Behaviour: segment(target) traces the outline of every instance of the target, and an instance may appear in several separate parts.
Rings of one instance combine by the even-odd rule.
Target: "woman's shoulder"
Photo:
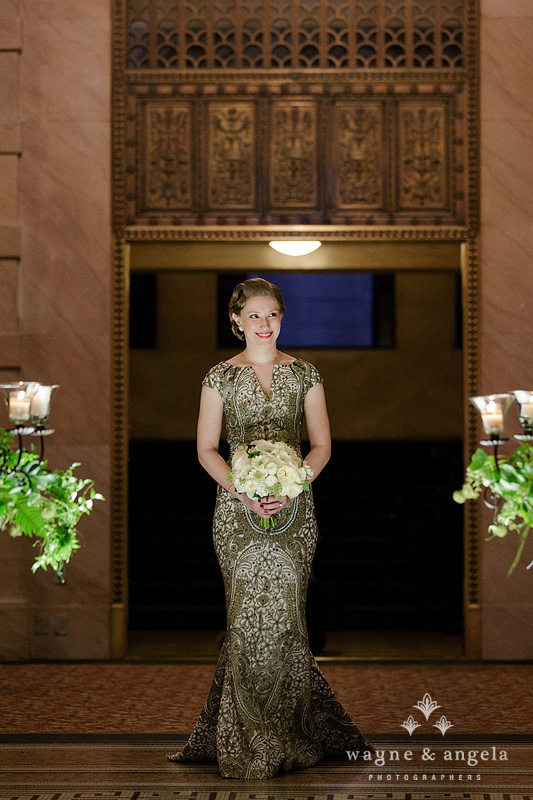
[[[220,391],[223,383],[224,377],[228,371],[232,369],[232,366],[225,361],[221,361],[210,368],[207,372],[201,384],[205,385]]]
[[[305,384],[308,389],[319,383],[323,383],[323,379],[315,365],[301,358],[296,358],[291,364],[294,370],[300,373]]]

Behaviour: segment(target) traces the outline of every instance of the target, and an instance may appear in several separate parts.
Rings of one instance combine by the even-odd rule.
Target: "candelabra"
[[[490,438],[479,441],[482,446],[492,446],[495,468],[499,480],[500,476],[500,469],[498,461],[498,451],[501,444],[508,442],[509,438],[504,437],[505,422],[506,414],[513,402],[517,403],[519,411],[519,420],[523,430],[523,434],[515,434],[514,438],[520,441],[531,443],[533,439],[533,391],[525,390],[516,390],[509,393],[501,393],[469,398],[480,413],[484,431]],[[497,508],[500,499],[499,495],[486,492],[484,496],[484,503],[491,509]]]
[[[39,463],[44,460],[44,437],[55,432],[46,426],[49,420],[51,400],[59,385],[43,385],[37,382],[20,381],[15,383],[0,385],[10,421],[14,427],[7,429],[16,436],[18,441],[17,459],[13,466],[8,463],[9,454],[13,453],[6,442],[0,442],[0,474],[12,474],[19,478],[22,486],[27,489],[32,489],[31,477],[21,465],[25,448],[23,438],[27,435],[38,437],[40,441]]]

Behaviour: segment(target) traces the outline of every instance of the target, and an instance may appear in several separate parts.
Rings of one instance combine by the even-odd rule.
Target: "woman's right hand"
[[[238,496],[241,501],[245,505],[252,511],[260,516],[264,518],[268,518],[272,515],[270,511],[266,510],[262,507],[261,502],[264,501],[264,498],[250,498],[245,494],[243,494]]]
[[[275,512],[270,509],[264,508],[262,504],[270,498],[268,497],[250,497],[246,494],[240,494],[242,495],[237,495],[239,499],[248,508],[256,514],[267,519],[272,516]]]

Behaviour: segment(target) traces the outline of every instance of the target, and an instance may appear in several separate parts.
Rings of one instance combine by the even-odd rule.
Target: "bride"
[[[304,460],[312,468],[314,481],[329,460],[331,446],[329,424],[322,378],[313,365],[276,349],[285,307],[280,289],[263,279],[253,278],[236,285],[230,300],[229,313],[233,333],[247,345],[241,353],[212,367],[204,378],[199,411],[197,443],[200,463],[218,484],[213,525],[213,539],[225,586],[227,613],[227,631],[208,698],[184,750],[168,756],[169,761],[217,761],[222,777],[266,780],[281,772],[312,766],[328,755],[346,758],[346,750],[374,751],[334,695],[310,651],[305,619],[306,594],[317,537],[312,489],[292,499],[270,496],[251,499],[237,491],[228,478],[229,467],[217,450],[224,420],[231,456],[239,444],[261,439],[287,441],[301,456],[300,439],[304,414],[311,447]],[[259,519],[275,516],[278,525],[264,529]]]

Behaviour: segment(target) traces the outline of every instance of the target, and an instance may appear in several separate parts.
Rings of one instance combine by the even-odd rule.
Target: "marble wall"
[[[533,362],[531,355],[533,336],[533,204],[532,196],[533,172],[533,6],[531,0],[481,0],[481,199],[482,295],[482,371],[481,392],[486,393],[533,387]],[[506,571],[516,551],[517,537],[508,536],[506,540],[483,543],[482,636],[482,656],[489,659],[533,659],[533,569],[526,571],[525,566],[533,560],[533,541],[529,541],[521,563],[510,578],[506,578]],[[518,431],[515,409],[509,412],[511,433]],[[490,521],[485,514],[484,526]]]
[[[110,0],[91,0],[90,4],[67,0],[0,0],[0,181],[3,185],[0,213],[0,354],[1,375],[61,384],[54,401],[52,421],[57,433],[46,441],[50,467],[65,467],[74,461],[82,461],[77,474],[94,478],[98,489],[110,500],[110,274],[111,270],[110,171]],[[66,569],[67,584],[59,585],[50,571],[33,576],[29,569],[33,554],[30,541],[4,539],[0,567],[0,658],[104,658],[109,655],[109,501],[79,524],[83,545]]]

